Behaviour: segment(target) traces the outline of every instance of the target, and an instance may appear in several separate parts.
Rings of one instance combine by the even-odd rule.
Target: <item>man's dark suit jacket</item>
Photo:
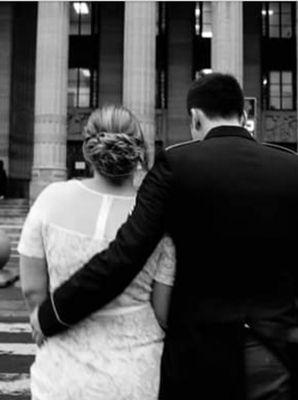
[[[142,267],[165,231],[171,235],[176,246],[177,262],[177,273],[172,295],[167,334],[162,364],[160,397],[166,399],[196,398],[213,399],[240,399],[242,395],[238,383],[243,379],[243,354],[242,350],[244,325],[254,326],[257,322],[268,321],[286,326],[296,323],[295,307],[297,242],[298,234],[298,157],[280,149],[267,147],[258,142],[242,127],[222,126],[211,130],[203,141],[195,141],[175,146],[161,153],[152,169],[147,175],[140,189],[135,209],[107,250],[95,256],[68,281],[55,291],[53,298],[45,301],[40,307],[39,318],[43,332],[48,336],[58,333],[101,307],[122,292]]]

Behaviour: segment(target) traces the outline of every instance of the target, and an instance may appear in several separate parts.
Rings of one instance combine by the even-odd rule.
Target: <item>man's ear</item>
[[[200,110],[198,109],[193,108],[191,109],[192,123],[192,128],[196,130],[200,129],[201,125],[200,116]]]
[[[192,120],[191,125],[191,132],[192,138],[196,140],[198,139],[202,140],[203,138],[203,134],[202,125],[204,121],[203,114],[202,110],[194,108],[192,108],[191,111]]]

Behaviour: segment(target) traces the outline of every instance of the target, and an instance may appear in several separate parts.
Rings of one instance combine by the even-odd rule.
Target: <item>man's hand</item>
[[[38,318],[38,307],[36,307],[32,313],[30,317],[30,323],[32,330],[32,336],[38,347],[39,347],[43,344],[46,339],[41,330]]]

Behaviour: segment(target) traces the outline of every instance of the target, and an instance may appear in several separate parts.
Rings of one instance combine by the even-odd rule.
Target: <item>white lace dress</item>
[[[31,368],[31,388],[32,400],[156,400],[158,395],[160,362],[163,345],[164,334],[155,317],[150,301],[152,286],[154,280],[170,285],[173,283],[175,264],[174,248],[170,239],[165,237],[159,244],[143,269],[121,295],[105,307],[79,323],[66,332],[50,338],[37,352],[36,359]],[[117,230],[126,219],[134,204],[134,198],[101,194],[86,187],[83,182],[73,180],[66,182],[53,183],[44,190],[33,205],[24,225],[18,249],[21,254],[31,257],[45,258],[47,263],[50,290],[52,291],[83,265],[96,253],[107,247],[108,242],[115,236]]]

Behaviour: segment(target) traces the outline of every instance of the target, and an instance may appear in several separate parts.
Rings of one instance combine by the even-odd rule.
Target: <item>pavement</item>
[[[22,296],[19,281],[18,279],[14,284],[5,288],[0,288],[0,400],[30,400],[30,392],[29,369],[33,361],[36,347],[32,340],[28,314],[25,303]]]

